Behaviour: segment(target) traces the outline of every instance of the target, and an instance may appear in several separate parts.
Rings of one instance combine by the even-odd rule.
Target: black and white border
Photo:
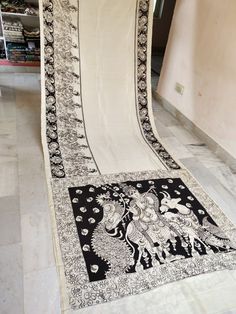
[[[91,184],[102,184],[120,182],[131,180],[141,180],[177,177],[182,179],[189,189],[199,200],[218,225],[232,241],[236,241],[236,235],[235,228],[189,174],[184,170],[180,170],[177,164],[156,138],[153,132],[149,116],[147,92],[147,39],[149,8],[149,0],[137,0],[137,83],[138,115],[141,131],[148,144],[156,153],[166,166],[166,168],[176,170],[128,173],[109,175],[100,175],[87,140],[84,122],[80,84],[78,28],[78,0],[60,0],[61,7],[53,6],[55,0],[44,0],[44,14],[45,60],[44,64],[47,114],[47,134],[53,135],[48,138],[48,147],[50,160],[52,181],[51,181],[57,228],[56,232],[60,241],[55,243],[62,258],[63,279],[65,275],[67,288],[65,292],[69,294],[70,307],[74,309],[118,299],[122,297],[143,292],[166,283],[203,273],[224,269],[236,268],[236,253],[217,254],[213,256],[205,256],[177,261],[171,264],[158,267],[153,267],[140,273],[128,274],[98,282],[89,282],[87,271],[80,245],[71,205],[68,188]],[[62,10],[65,15],[60,17]],[[75,91],[74,86],[79,87]]]
[[[46,103],[46,124],[49,156],[51,169],[51,177],[58,178],[80,175],[80,176],[98,174],[99,170],[94,158],[88,142],[82,104],[80,64],[79,46],[78,27],[79,1],[75,0],[64,0],[60,1],[60,5],[54,5],[55,0],[45,0],[43,9],[44,19],[44,35],[45,39],[44,50],[45,91]],[[63,17],[60,12],[63,12]]]
[[[53,13],[53,5],[52,0],[44,3],[44,17],[43,15],[44,23],[44,62],[45,84],[45,92],[46,114],[46,134],[50,158],[51,172],[53,177],[65,177],[65,173],[60,149],[58,140],[57,127],[56,97],[55,92],[55,82],[54,53],[54,26],[53,22],[54,18]]]
[[[98,174],[99,170],[89,145],[86,133],[81,90],[81,82],[78,27],[79,1],[71,0],[62,0],[61,4],[63,7],[64,17],[61,16],[61,8],[54,7],[54,0],[48,0],[44,2],[44,33],[45,43],[44,56],[46,106],[46,119],[48,147],[51,170],[52,177],[61,178],[68,176]],[[149,112],[147,79],[148,33],[149,0],[137,0],[136,33],[136,54],[135,58],[136,62],[135,80],[136,84],[137,108],[137,115],[141,133],[146,142],[167,169],[180,169],[180,167],[164,147],[154,134]]]
[[[150,116],[148,100],[148,83],[147,85],[148,77],[147,60],[149,56],[148,45],[149,16],[150,12],[150,0],[141,0],[137,2],[136,22],[137,20],[136,31],[136,45],[135,49],[136,67],[135,79],[136,85],[137,111],[138,119],[141,132],[146,142],[167,169],[180,169],[180,167],[177,163],[164,147],[154,134],[152,124],[150,120]]]
[[[110,301],[126,296],[141,293],[164,284],[193,276],[218,270],[231,269],[236,269],[236,252],[220,253],[190,258],[169,263],[147,269],[138,273],[132,273],[104,280],[93,282],[89,281],[87,270],[79,240],[76,225],[71,207],[71,200],[69,195],[68,188],[89,185],[97,186],[114,183],[119,183],[127,181],[152,180],[162,178],[180,178],[192,193],[204,207],[219,227],[232,242],[236,244],[236,230],[234,226],[217,206],[207,195],[198,184],[186,170],[160,170],[158,171],[152,171],[93,176],[89,176],[81,178],[69,178],[65,180],[54,180],[53,184],[54,200],[60,245],[67,284],[67,290],[69,294],[70,305],[74,309],[80,308]]]

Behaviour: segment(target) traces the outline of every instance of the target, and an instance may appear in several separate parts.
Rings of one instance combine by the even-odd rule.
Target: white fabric
[[[88,140],[98,166],[102,174],[118,172],[165,169],[161,163],[147,145],[141,135],[136,116],[135,94],[134,57],[135,18],[136,0],[121,0],[117,1],[105,0],[80,0],[80,39],[82,90],[83,103]],[[236,313],[236,271],[221,271],[187,279],[169,284],[142,294],[129,297],[106,304],[99,305],[94,308],[85,308],[77,313],[115,313],[122,313],[195,314],[213,313],[230,314]]]
[[[82,87],[82,99],[88,140],[98,166],[102,174],[117,172],[137,171],[146,170],[165,169],[162,164],[146,144],[141,134],[139,126],[137,122],[135,88],[135,66],[134,57],[136,14],[136,3],[132,0],[121,0],[112,2],[108,0],[80,1],[80,16],[79,20],[80,38],[81,67]]]
[[[135,44],[135,31],[136,23],[135,16],[137,0],[79,0],[79,29],[80,55],[81,93],[87,137],[93,155],[101,174],[148,170],[165,169],[162,163],[156,156],[145,141],[141,133],[137,118],[135,88],[136,81],[134,56]],[[66,308],[62,309],[64,313],[118,313],[122,313],[195,314],[212,313],[227,314],[236,313],[236,271],[220,271],[213,273],[190,278],[160,287],[140,295],[136,295],[93,307],[75,311]],[[151,21],[149,21],[149,53],[151,40]],[[149,106],[151,107],[150,81],[149,83]],[[59,6],[60,1],[54,3]],[[150,68],[150,60],[148,62]]]

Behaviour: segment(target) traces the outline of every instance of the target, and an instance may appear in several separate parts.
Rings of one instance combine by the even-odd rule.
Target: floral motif
[[[214,247],[223,245],[214,238],[210,237],[210,233],[218,233],[219,237],[227,237],[235,246],[236,240],[236,234],[234,226],[201,188],[188,172],[184,170],[152,171],[79,177],[53,181],[53,190],[58,232],[70,299],[70,304],[73,309],[83,308],[83,307],[117,299],[121,297],[143,292],[169,282],[208,272],[229,268],[236,268],[236,254],[234,250],[209,254],[197,255],[190,251],[193,256],[188,258],[180,259],[167,263],[163,263],[138,271],[122,274],[122,269],[118,268],[118,273],[114,275],[114,267],[118,261],[109,255],[109,251],[103,251],[99,243],[95,244],[95,239],[101,239],[104,229],[102,223],[106,223],[106,231],[114,224],[107,215],[108,221],[101,220],[102,224],[96,229],[92,247],[86,240],[87,235],[93,235],[89,227],[83,226],[81,233],[87,246],[81,245],[78,239],[78,232],[76,224],[80,224],[91,217],[95,219],[102,218],[101,206],[105,207],[110,202],[109,197],[115,198],[113,194],[108,194],[106,190],[97,196],[98,205],[92,209],[80,206],[79,200],[85,191],[90,190],[91,195],[95,196],[96,190],[113,185],[120,188],[117,193],[126,198],[131,196],[132,192],[129,187],[125,188],[128,182],[138,181],[143,185],[131,184],[139,189],[144,185],[143,181],[146,180],[151,186],[158,179],[167,180],[161,189],[174,183],[176,179],[181,179],[183,183],[179,184],[177,190],[187,190],[186,195],[198,200],[202,206],[196,208],[195,213],[202,222],[201,217],[209,215],[220,229],[220,233],[216,226],[208,225],[206,220],[205,233],[200,230],[198,234],[204,242]],[[83,254],[91,254],[93,249],[104,259],[110,260],[111,270],[106,279],[94,281],[89,281],[88,270]],[[188,231],[190,220],[194,226],[195,217],[187,214],[188,206],[182,207],[176,196],[175,205],[181,211],[186,211],[184,214],[173,216],[172,210],[168,210],[172,205],[171,199],[167,202],[162,197],[160,209],[173,228],[177,226],[176,222],[184,224],[180,232]],[[100,268],[98,260],[94,260],[89,267],[91,276],[99,276]],[[71,207],[71,201],[68,188],[71,194],[75,193],[77,200],[72,201],[74,208],[79,207],[80,214],[75,217]],[[123,270],[129,265],[135,267],[130,260],[129,250],[122,266]],[[144,254],[142,263],[149,263],[151,257]],[[115,213],[122,213],[115,201]],[[205,248],[195,245],[195,252]],[[113,246],[113,240],[122,241],[117,238],[108,239]],[[91,294],[95,294],[94,300],[86,297]],[[164,246],[163,250],[168,254],[168,246]],[[227,241],[222,243],[227,251]],[[164,195],[169,198],[168,194],[163,191]],[[185,206],[189,202],[187,196]],[[129,233],[130,239],[134,233]],[[175,242],[171,236],[173,246]],[[113,248],[118,249],[118,244]],[[174,188],[171,193],[175,193]],[[197,236],[193,232],[193,237]],[[201,213],[197,212],[201,209]]]
[[[204,208],[186,187],[180,178],[168,179],[162,178],[153,180],[133,181],[95,186],[87,185],[79,188],[75,187],[69,189],[77,229],[90,281],[96,281],[148,269],[152,267],[159,267],[163,264],[197,256],[230,252],[236,251],[236,245],[224,234]],[[91,270],[91,261],[96,264],[96,271]],[[90,210],[99,207],[99,213]],[[176,198],[176,189],[179,193]],[[78,189],[80,193],[78,198]]]
[[[174,169],[180,169],[180,167],[172,157],[161,144],[155,135],[150,121],[148,108],[147,89],[147,44],[148,28],[149,0],[142,0],[138,2],[137,32],[137,88],[138,116],[140,123],[142,133],[147,142],[157,155],[163,162],[167,168]]]
[[[53,15],[53,8],[52,1],[47,1],[44,5],[44,22],[45,54],[44,66],[45,72],[45,80],[46,102],[46,115],[47,123],[46,121],[47,133],[47,139],[49,147],[57,147],[57,149],[49,150],[52,176],[57,177],[64,177],[65,175],[63,163],[59,146],[58,141],[57,131],[57,127],[56,106],[54,105],[56,101],[55,96],[55,89],[54,66],[54,38]],[[61,161],[55,164],[54,159]]]
[[[61,178],[66,176],[95,174],[99,172],[88,143],[84,124],[83,111],[80,87],[80,68],[77,29],[78,8],[70,3],[68,0],[62,0],[61,3],[64,12],[63,21],[61,15],[61,7],[55,6],[53,0],[44,1],[44,15],[45,59],[44,63],[45,75],[46,105],[46,119],[48,148],[52,177]]]

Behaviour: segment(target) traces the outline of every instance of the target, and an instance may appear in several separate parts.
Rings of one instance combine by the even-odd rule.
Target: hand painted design
[[[187,254],[193,256],[204,250],[209,253],[214,252],[214,250],[210,247],[213,246],[219,251],[221,247],[222,248],[228,249],[232,247],[236,248],[236,246],[232,245],[229,239],[228,240],[222,231],[216,226],[209,221],[207,216],[202,218],[202,224],[200,224],[198,218],[190,208],[188,208],[193,206],[182,205],[180,204],[181,198],[171,198],[169,193],[165,192],[161,192],[164,196],[161,202],[160,210],[163,215],[169,222],[170,226],[175,229],[184,241],[186,243],[185,247]],[[204,215],[205,212],[202,209],[197,211]],[[178,212],[172,212],[172,210],[176,210]]]
[[[216,224],[206,210],[178,177],[173,179],[164,179],[137,181],[129,181],[118,184],[108,184],[97,187],[89,185],[78,188],[69,188],[70,196],[77,228],[90,281],[95,281],[118,276],[123,274],[139,272],[149,268],[172,262],[197,256],[230,252],[236,248]],[[96,271],[92,271],[92,265],[97,265]],[[73,202],[74,198],[79,202]]]
[[[167,151],[156,137],[153,130],[150,120],[148,102],[147,75],[147,58],[148,48],[147,44],[148,32],[149,0],[139,0],[138,3],[137,13],[136,40],[136,64],[137,71],[136,76],[136,80],[137,88],[136,86],[137,96],[137,111],[140,128],[143,135],[146,141],[162,162],[166,165],[167,169],[180,169],[180,167],[177,163]]]
[[[88,143],[83,113],[81,90],[81,84],[79,48],[77,23],[78,17],[78,8],[67,0],[61,0],[60,6],[56,6],[52,0],[44,1],[44,26],[45,48],[45,57],[44,64],[45,72],[46,110],[46,120],[48,148],[52,177],[60,178],[79,175],[81,176],[95,174],[99,172]],[[61,15],[61,10],[63,10],[63,22]]]
[[[52,176],[61,178],[65,176],[64,168],[60,149],[59,147],[57,129],[57,124],[56,101],[55,91],[54,64],[54,36],[53,13],[53,5],[52,1],[44,1],[44,37],[45,41],[44,46],[44,55],[45,83],[46,121],[46,128],[48,147],[51,169]]]

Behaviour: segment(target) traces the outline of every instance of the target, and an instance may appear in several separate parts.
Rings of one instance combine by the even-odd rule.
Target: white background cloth
[[[90,0],[88,1],[80,1],[80,13],[79,22],[81,65],[82,91],[82,100],[84,111],[86,129],[90,146],[98,166],[102,174],[118,172],[164,169],[162,164],[147,145],[141,134],[137,119],[135,87],[136,82],[135,71],[135,39],[136,17],[136,1],[130,0],[108,1],[110,0]]]
[[[141,134],[137,118],[135,88],[136,84],[135,67],[135,44],[136,12],[137,0],[79,0],[79,27],[81,90],[82,102],[87,136],[90,147],[99,169],[102,174],[148,170],[164,169],[162,164],[147,144]],[[199,314],[208,313],[231,314],[236,313],[236,271],[221,271],[209,274],[201,275],[162,286],[140,295],[136,295],[93,307],[75,311],[79,314],[95,313],[112,314],[126,313],[189,314]],[[149,37],[148,48],[150,57],[152,18],[150,13],[149,24]],[[150,82],[148,82],[149,96],[149,110],[151,107]],[[76,313],[69,309],[64,313]],[[152,5],[149,10],[152,12]],[[148,64],[150,68],[150,58]]]
[[[135,24],[136,0],[121,0],[117,1],[105,0],[80,0],[80,15],[79,19],[80,31],[80,42],[82,89],[82,97],[88,140],[98,166],[102,174],[118,172],[164,169],[161,163],[147,145],[141,135],[136,115],[135,80],[135,57],[134,53],[135,47]],[[231,314],[236,313],[236,271],[221,271],[209,274],[201,275],[166,285],[140,295],[129,297],[106,304],[99,305],[94,308],[82,309],[79,313],[121,313],[126,313],[189,314],[218,313]],[[149,36],[151,29],[151,16],[149,26]]]

